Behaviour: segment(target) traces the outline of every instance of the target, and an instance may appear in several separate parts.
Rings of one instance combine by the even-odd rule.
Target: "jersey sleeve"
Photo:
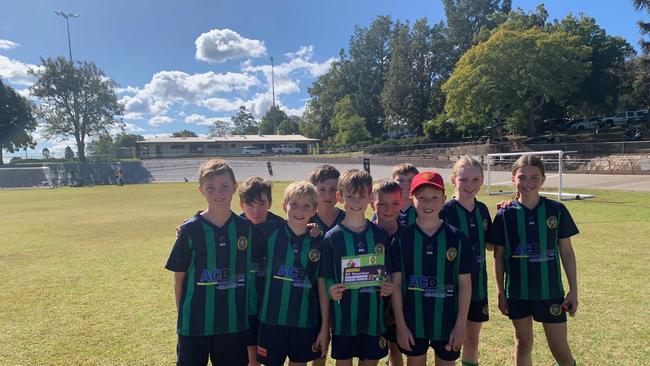
[[[568,238],[575,235],[579,233],[579,231],[571,215],[566,206],[562,205],[560,207],[560,215],[558,229],[558,238],[563,239]]]
[[[165,267],[167,269],[174,272],[186,272],[191,262],[191,249],[189,233],[186,225],[183,225],[173,247]]]
[[[401,248],[401,235],[398,235],[394,237],[389,246],[389,250],[388,251],[391,263],[390,273],[402,272]]]
[[[488,233],[488,242],[495,245],[501,246],[505,246],[505,235],[507,235],[505,232],[504,220],[505,212],[502,208],[497,213],[495,217],[494,221],[490,226]]]

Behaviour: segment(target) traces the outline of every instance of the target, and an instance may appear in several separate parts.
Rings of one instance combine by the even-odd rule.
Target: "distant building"
[[[267,153],[271,153],[271,149],[282,144],[299,148],[304,155],[316,148],[320,140],[310,138],[300,135],[228,135],[213,137],[153,137],[137,142],[141,158],[145,159],[150,158],[202,157],[207,156],[243,156],[242,148],[254,146],[263,150]]]

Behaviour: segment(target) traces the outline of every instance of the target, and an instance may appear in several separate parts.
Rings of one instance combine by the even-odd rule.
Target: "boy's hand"
[[[316,223],[308,223],[307,226],[308,232],[309,230],[309,235],[313,238],[315,238],[319,236],[324,234]]]
[[[565,297],[565,298],[562,304],[562,309],[567,312],[568,312],[570,316],[574,316],[577,310],[578,306],[578,301],[577,294],[574,292],[570,290]]]
[[[459,326],[457,323],[452,330],[449,337],[448,344],[444,346],[447,351],[452,351],[458,352],[461,348],[466,339],[466,333],[465,326]]]
[[[506,208],[512,205],[512,201],[500,201],[496,206],[497,210],[498,210],[502,208]]]
[[[403,325],[396,325],[396,336],[399,346],[403,349],[408,351],[412,351],[411,345],[415,345],[414,337],[408,328],[405,324]]]
[[[507,300],[504,293],[499,293],[498,296],[498,307],[502,314],[504,315],[508,315],[509,313],[508,305]]]
[[[177,226],[175,229],[176,239],[178,239],[180,235],[181,229],[181,225]]]
[[[318,350],[321,352],[321,356],[319,357],[324,358],[327,354],[327,352],[329,344],[329,329],[321,329],[314,344],[312,346],[312,350]]]
[[[393,284],[394,283],[385,281],[381,283],[380,292],[380,296],[384,297],[388,297],[392,294],[393,290]]]
[[[340,301],[346,288],[345,284],[339,283],[334,285],[333,285],[329,287],[330,297],[335,301]]]

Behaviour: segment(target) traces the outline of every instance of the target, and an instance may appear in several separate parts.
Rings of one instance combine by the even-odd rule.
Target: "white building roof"
[[[174,137],[166,136],[145,138],[143,141],[138,141],[138,143],[177,143],[188,142],[203,143],[226,142],[248,142],[253,143],[286,142],[301,143],[318,142],[319,139],[308,138],[302,135],[224,135],[226,136],[208,137]]]

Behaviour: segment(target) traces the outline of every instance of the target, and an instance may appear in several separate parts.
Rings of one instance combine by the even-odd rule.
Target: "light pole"
[[[66,20],[67,32],[68,40],[69,52],[69,56],[71,63],[72,61],[71,43],[70,39],[69,22],[69,18],[75,18],[79,17],[79,14],[73,13],[65,13],[61,11],[55,11],[55,15],[56,14],[62,17]]]
[[[274,63],[272,55],[270,58],[272,67],[272,96],[273,100],[272,109],[273,132],[274,135],[277,134],[276,127],[276,117],[275,119],[276,111],[275,103],[274,82]]]

